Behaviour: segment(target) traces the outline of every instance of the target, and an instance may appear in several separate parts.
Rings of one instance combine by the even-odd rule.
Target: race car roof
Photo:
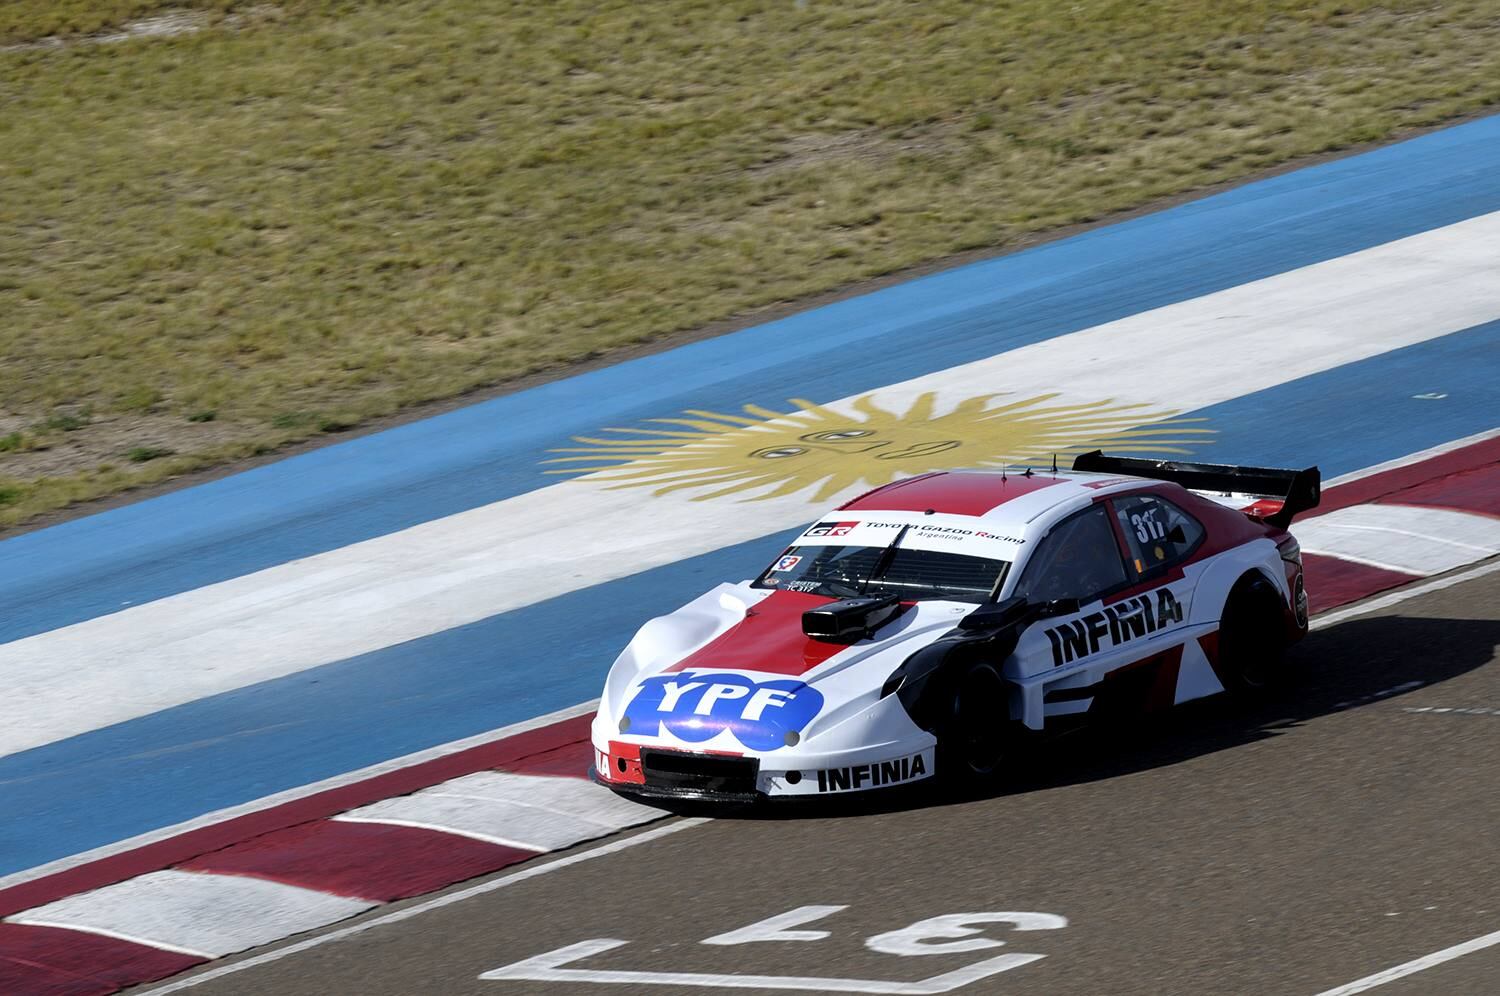
[[[929,511],[956,515],[983,516],[1007,502],[1044,489],[1073,482],[1074,477],[1034,473],[1029,477],[1019,473],[994,471],[941,471],[901,480],[864,494],[841,507],[844,511]]]

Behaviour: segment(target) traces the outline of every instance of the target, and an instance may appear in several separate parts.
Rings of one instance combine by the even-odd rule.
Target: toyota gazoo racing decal
[[[743,747],[759,752],[797,744],[804,729],[824,706],[822,693],[795,678],[760,681],[733,673],[713,671],[700,673],[686,672],[651,677],[643,680],[625,709],[620,731],[638,737],[659,737],[664,729],[680,740],[692,744],[707,742],[726,731]]]

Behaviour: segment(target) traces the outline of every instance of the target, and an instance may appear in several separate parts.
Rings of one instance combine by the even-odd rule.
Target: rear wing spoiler
[[[1126,475],[1172,482],[1216,500],[1245,499],[1241,510],[1277,528],[1286,529],[1296,515],[1319,505],[1321,478],[1318,466],[1295,470],[1153,460],[1107,456],[1098,449],[1076,456],[1072,468],[1076,471]]]

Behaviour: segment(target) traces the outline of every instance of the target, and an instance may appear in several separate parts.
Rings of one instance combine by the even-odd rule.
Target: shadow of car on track
[[[986,793],[958,795],[925,782],[909,788],[809,800],[801,799],[729,808],[679,802],[669,807],[674,813],[734,819],[804,819],[869,815],[1034,792],[1157,768],[1279,736],[1319,717],[1368,706],[1389,704],[1405,695],[1455,678],[1491,662],[1500,643],[1500,621],[1379,616],[1355,619],[1311,633],[1289,654],[1289,679],[1274,691],[1250,702],[1219,695],[1123,725],[1089,726],[1069,735],[1040,739],[1028,747],[1008,777]]]

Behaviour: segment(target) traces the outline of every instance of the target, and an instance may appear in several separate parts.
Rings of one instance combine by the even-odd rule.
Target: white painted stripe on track
[[[65,927],[131,939],[166,950],[217,958],[342,920],[371,908],[377,904],[276,882],[239,876],[167,870],[150,873],[93,891],[76,895],[6,918],[7,922]]]
[[[370,930],[411,919],[435,910],[598,858],[612,855],[709,822],[707,818],[686,818],[546,863],[530,864],[516,872],[392,912],[381,915],[258,955],[214,968],[142,992],[139,996],[164,996],[249,969],[278,961],[301,952],[359,935]]]
[[[814,511],[805,491],[762,503],[694,502],[686,492],[644,500],[641,492],[605,491],[608,474],[553,486],[353,545],[0,646],[0,665],[12,692],[0,706],[0,756],[212,695],[401,643],[796,525]],[[1500,318],[1500,282],[1494,279],[1493,261],[1500,256],[1499,212],[911,380],[873,393],[888,408],[935,390],[942,404],[999,392],[1039,393],[1041,384],[1059,386],[1059,403],[1113,401],[1194,409]],[[1148,359],[1153,376],[1122,381],[1119,371]],[[847,411],[852,398],[829,405]]]
[[[627,945],[627,941],[596,937],[481,974],[479,980],[633,985],[639,990],[673,987],[752,989],[814,992],[876,994],[880,996],[937,996],[1042,959],[1045,955],[1021,953],[999,955],[914,982],[827,977],[771,976],[736,974],[566,968],[562,967]],[[902,952],[924,954],[928,951]]]
[[[1345,621],[1385,609],[1412,599],[1468,582],[1500,571],[1500,559],[1484,563],[1465,571],[1436,578],[1401,588],[1389,594],[1369,599],[1348,607],[1315,616],[1310,623],[1310,629],[1319,630],[1340,624]]]
[[[1322,551],[1308,550],[1304,552],[1327,556],[1354,564],[1357,564],[1396,574],[1409,574],[1413,579],[1426,576],[1432,572],[1408,570],[1395,564],[1363,557],[1348,553],[1334,554],[1327,554]]]
[[[1424,970],[1500,943],[1500,929],[1493,932],[1390,968],[1347,984],[1322,992],[1317,996],[1352,996]]]
[[[467,792],[479,784],[483,792],[560,813],[576,816],[604,826],[621,827],[637,824],[643,814],[661,815],[659,810],[623,798],[604,786],[579,778],[488,771],[445,783],[451,785],[462,785]]]
[[[1307,553],[1333,556],[1417,576],[1438,574],[1500,553],[1500,519],[1451,509],[1393,504],[1360,504],[1341,509],[1298,523],[1294,532],[1301,547]]]
[[[196,818],[73,855],[0,878],[0,890],[66,871],[73,868],[253,813],[264,811],[326,791],[361,782],[490,743],[506,739],[595,711],[600,700],[592,700],[467,738],[450,742],[268,796],[243,804],[215,811]]]
[[[660,811],[616,797],[609,789],[579,780],[556,777],[515,775],[485,771],[458,778],[406,796],[384,800],[334,817],[345,822],[385,823],[439,830],[493,843],[540,851],[557,850],[660,817]]]
[[[70,923],[26,919],[23,924],[27,926],[44,927],[71,930],[80,933],[106,937],[187,956],[212,961],[216,956],[211,953],[179,947],[159,941],[112,929],[94,926],[85,927]]]
[[[1471,435],[1337,476],[1323,481],[1321,486],[1325,492],[1330,488],[1345,484],[1391,470],[1411,465],[1500,436],[1500,427]],[[1321,513],[1315,511],[1297,519],[1300,524]]]
[[[464,826],[455,825],[456,821],[445,812],[439,811],[433,816],[445,822],[430,822],[418,819],[398,816],[383,816],[378,814],[368,817],[358,815],[342,814],[331,819],[344,822],[402,827],[449,834],[499,846],[541,854],[547,853],[552,849],[534,842],[518,840],[508,836],[503,836]],[[602,832],[591,836],[604,836]]]

